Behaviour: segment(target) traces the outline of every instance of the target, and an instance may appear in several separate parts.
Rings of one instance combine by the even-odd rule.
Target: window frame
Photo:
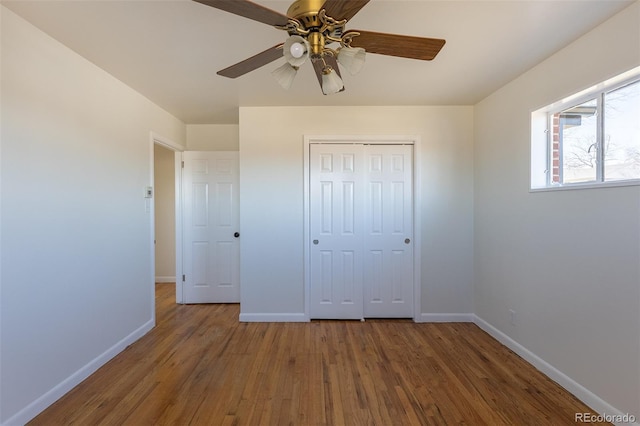
[[[612,181],[606,181],[605,156],[603,140],[605,123],[605,98],[607,94],[633,84],[640,83],[640,67],[635,68],[589,88],[569,96],[531,113],[531,131],[530,192],[544,191],[640,185],[640,179],[623,179]],[[553,116],[594,99],[597,101],[596,108],[596,178],[592,181],[565,183],[553,183]],[[559,147],[559,163],[560,175],[562,178],[562,143]],[[539,169],[544,164],[544,171]]]
[[[546,113],[547,117],[547,130],[546,134],[547,152],[547,169],[546,178],[548,187],[552,187],[572,185],[583,185],[604,183],[604,168],[602,143],[602,139],[604,123],[604,96],[605,90],[594,93],[587,93],[575,99],[570,103],[550,110]],[[596,163],[595,170],[595,180],[582,182],[566,183],[562,182],[563,174],[563,144],[562,138],[559,143],[559,169],[560,183],[553,182],[553,131],[553,115],[578,107],[592,100],[596,100],[596,110],[595,114],[596,118],[596,152],[595,159]]]

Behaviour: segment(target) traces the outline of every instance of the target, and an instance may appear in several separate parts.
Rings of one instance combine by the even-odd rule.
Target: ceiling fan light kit
[[[343,90],[344,86],[341,78],[331,66],[325,66],[322,71],[322,82],[321,87],[324,95],[334,94],[339,92]]]
[[[283,46],[283,55],[289,64],[295,67],[298,67],[304,64],[308,58],[310,49],[310,45],[307,40],[297,35],[293,35],[286,40]]]
[[[288,62],[286,62],[281,66],[272,71],[272,75],[276,80],[284,89],[288,90],[291,86],[297,74],[298,68],[292,65]]]
[[[364,66],[366,53],[377,54],[432,61],[444,45],[446,40],[355,30],[345,31],[346,23],[367,4],[370,0],[297,0],[292,3],[285,15],[248,0],[193,0],[205,5],[270,25],[289,34],[286,41],[218,72],[222,76],[236,78],[284,56],[286,63],[271,73],[283,88],[287,89],[291,86],[299,67],[310,58],[324,95],[333,94],[345,90],[337,63],[339,63],[352,75],[357,74]]]
[[[364,65],[365,61],[365,50],[362,48],[355,48],[346,46],[346,47],[340,49],[337,56],[337,61],[342,65],[348,70],[350,74],[355,75],[360,72]]]

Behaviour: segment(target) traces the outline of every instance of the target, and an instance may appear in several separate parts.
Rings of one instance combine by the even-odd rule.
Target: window
[[[532,138],[531,189],[542,188],[596,186],[607,184],[640,184],[640,69],[635,69],[630,78],[628,73],[535,112],[532,115]]]

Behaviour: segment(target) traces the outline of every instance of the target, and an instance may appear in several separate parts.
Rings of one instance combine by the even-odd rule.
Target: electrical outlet
[[[513,326],[517,325],[516,324],[516,314],[515,310],[511,309],[509,309],[510,320],[510,324]]]

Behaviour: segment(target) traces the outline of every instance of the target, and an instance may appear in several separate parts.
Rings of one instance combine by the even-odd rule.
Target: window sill
[[[616,181],[600,183],[588,182],[590,183],[582,183],[548,186],[544,187],[530,188],[528,192],[532,193],[540,192],[561,191],[572,190],[589,189],[610,188],[634,186],[640,186],[640,179],[634,179],[632,180]]]

